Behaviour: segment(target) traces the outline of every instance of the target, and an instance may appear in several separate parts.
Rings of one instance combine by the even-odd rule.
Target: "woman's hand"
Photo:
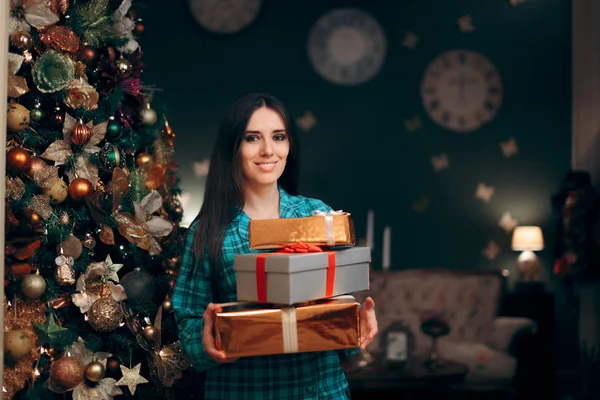
[[[204,322],[203,333],[203,346],[208,355],[212,357],[217,363],[228,363],[236,360],[240,357],[232,358],[227,357],[225,352],[217,349],[214,334],[214,325],[216,317],[215,313],[222,311],[221,305],[210,303],[207,307],[203,315]]]
[[[378,325],[374,309],[375,305],[373,300],[371,297],[367,297],[363,305],[360,309],[360,318],[361,340],[361,349],[365,349],[372,341],[378,332]]]

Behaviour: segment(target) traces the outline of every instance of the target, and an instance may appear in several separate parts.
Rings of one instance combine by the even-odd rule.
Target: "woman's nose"
[[[261,147],[261,155],[264,156],[270,156],[273,154],[272,145],[270,142],[270,140],[264,140]]]

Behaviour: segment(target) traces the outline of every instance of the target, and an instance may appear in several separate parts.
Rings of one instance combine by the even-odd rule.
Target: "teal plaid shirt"
[[[203,321],[202,316],[208,304],[213,301],[210,280],[211,270],[206,256],[202,267],[204,274],[195,273],[191,278],[188,274],[193,262],[193,233],[197,226],[193,223],[189,230],[179,276],[173,296],[173,305],[179,331],[179,337],[183,349],[197,371],[207,370],[205,389],[206,399],[272,399],[276,400],[293,399],[310,399],[337,400],[350,398],[347,380],[341,365],[341,357],[358,352],[359,349],[250,357],[241,358],[231,363],[221,364],[214,361],[204,350],[202,341]],[[222,302],[236,301],[236,277],[234,269],[234,254],[257,252],[249,249],[248,230],[249,217],[242,211],[231,223],[225,236],[221,259],[222,277],[219,288],[222,294]],[[311,216],[315,210],[330,211],[331,209],[320,200],[290,195],[280,188],[280,218],[294,218]]]

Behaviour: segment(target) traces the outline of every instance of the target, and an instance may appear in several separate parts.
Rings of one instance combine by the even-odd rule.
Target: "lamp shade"
[[[512,240],[512,249],[516,251],[535,251],[544,249],[544,244],[543,235],[540,227],[534,226],[519,226],[514,229]]]

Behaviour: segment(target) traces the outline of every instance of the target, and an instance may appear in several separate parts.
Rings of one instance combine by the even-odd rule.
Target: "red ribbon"
[[[266,273],[265,268],[267,256],[276,255],[280,255],[283,253],[291,254],[292,253],[305,253],[324,252],[321,248],[317,246],[300,242],[296,244],[286,246],[274,253],[261,253],[256,256],[256,277],[257,301],[263,303],[267,302],[267,296]],[[328,251],[328,263],[326,283],[326,290],[325,297],[329,297],[333,296],[336,267],[336,256],[335,251]]]

